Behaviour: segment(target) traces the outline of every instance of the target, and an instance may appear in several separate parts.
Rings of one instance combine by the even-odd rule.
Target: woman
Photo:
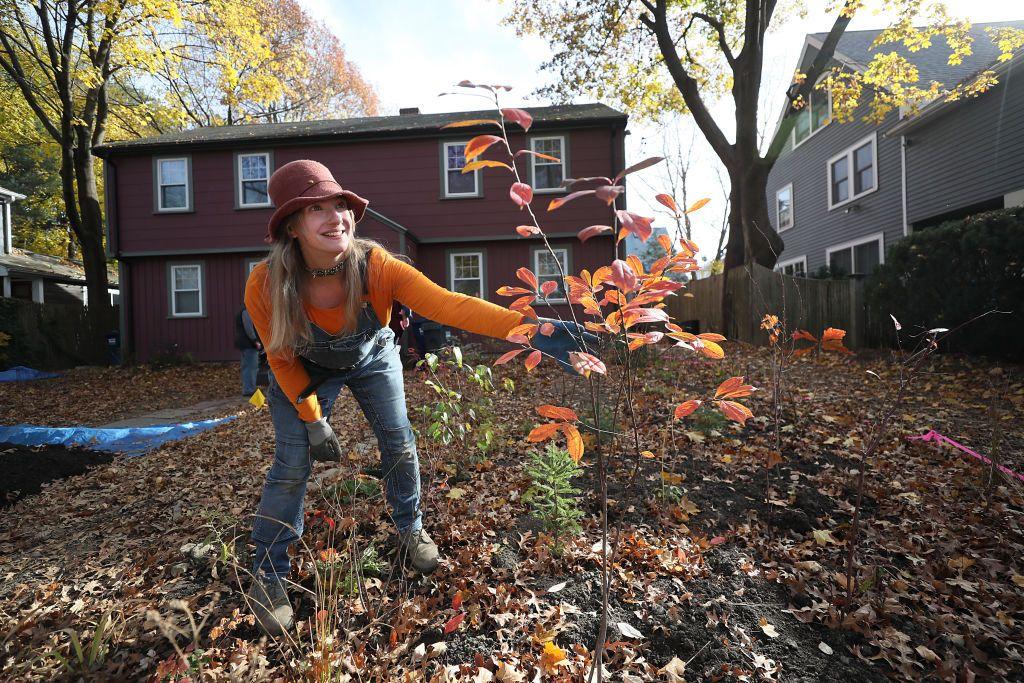
[[[276,438],[275,460],[267,475],[252,534],[256,549],[249,598],[259,623],[271,635],[280,635],[292,626],[292,611],[283,583],[291,567],[287,548],[302,534],[304,495],[313,460],[340,461],[343,450],[327,419],[342,386],[348,386],[373,429],[379,445],[386,496],[398,533],[400,554],[415,570],[428,575],[438,564],[438,549],[421,525],[419,468],[414,434],[407,415],[401,362],[388,321],[395,300],[442,324],[501,339],[526,320],[520,313],[442,288],[374,242],[354,237],[355,224],[363,217],[368,201],[341,187],[324,165],[308,159],[282,165],[270,178],[267,189],[277,209],[269,221],[267,239],[272,246],[268,259],[254,268],[246,284],[245,303],[265,347],[273,374],[267,394]],[[556,329],[550,336],[535,335],[533,346],[564,363],[582,331],[572,323],[553,322]]]

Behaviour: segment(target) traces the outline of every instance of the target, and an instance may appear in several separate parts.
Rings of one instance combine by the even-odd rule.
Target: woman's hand
[[[542,325],[549,322],[555,327],[550,337],[538,332],[531,339],[532,346],[556,360],[566,372],[576,373],[569,361],[569,353],[575,351],[584,351],[584,344],[595,347],[599,341],[597,336],[588,332],[580,325],[574,322],[547,318],[542,318],[538,320],[524,319],[523,323]]]
[[[340,461],[342,453],[340,443],[328,422],[325,416],[319,420],[305,423],[309,442],[310,455],[314,461],[336,462]]]

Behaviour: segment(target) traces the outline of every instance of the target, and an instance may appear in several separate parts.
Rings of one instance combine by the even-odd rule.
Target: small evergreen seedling
[[[571,480],[583,472],[567,450],[548,444],[544,452],[534,451],[525,469],[532,482],[523,498],[531,505],[534,516],[542,522],[544,530],[553,536],[552,552],[559,556],[563,549],[562,539],[569,533],[577,534],[581,532],[579,520],[585,515],[578,505],[579,490],[573,486]]]

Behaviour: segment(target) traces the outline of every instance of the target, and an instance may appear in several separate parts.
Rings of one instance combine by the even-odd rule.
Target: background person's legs
[[[241,350],[241,372],[242,394],[246,396],[250,396],[256,391],[257,385],[257,377],[259,366],[259,353],[256,348]]]

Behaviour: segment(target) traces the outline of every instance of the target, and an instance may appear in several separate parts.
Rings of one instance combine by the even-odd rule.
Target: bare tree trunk
[[[108,295],[108,279],[103,241],[103,221],[95,178],[94,162],[91,150],[91,132],[84,126],[75,127],[73,157],[76,196],[70,198],[78,207],[77,227],[74,221],[72,225],[81,247],[83,263],[86,275],[90,316],[97,321],[107,320],[111,302]]]

